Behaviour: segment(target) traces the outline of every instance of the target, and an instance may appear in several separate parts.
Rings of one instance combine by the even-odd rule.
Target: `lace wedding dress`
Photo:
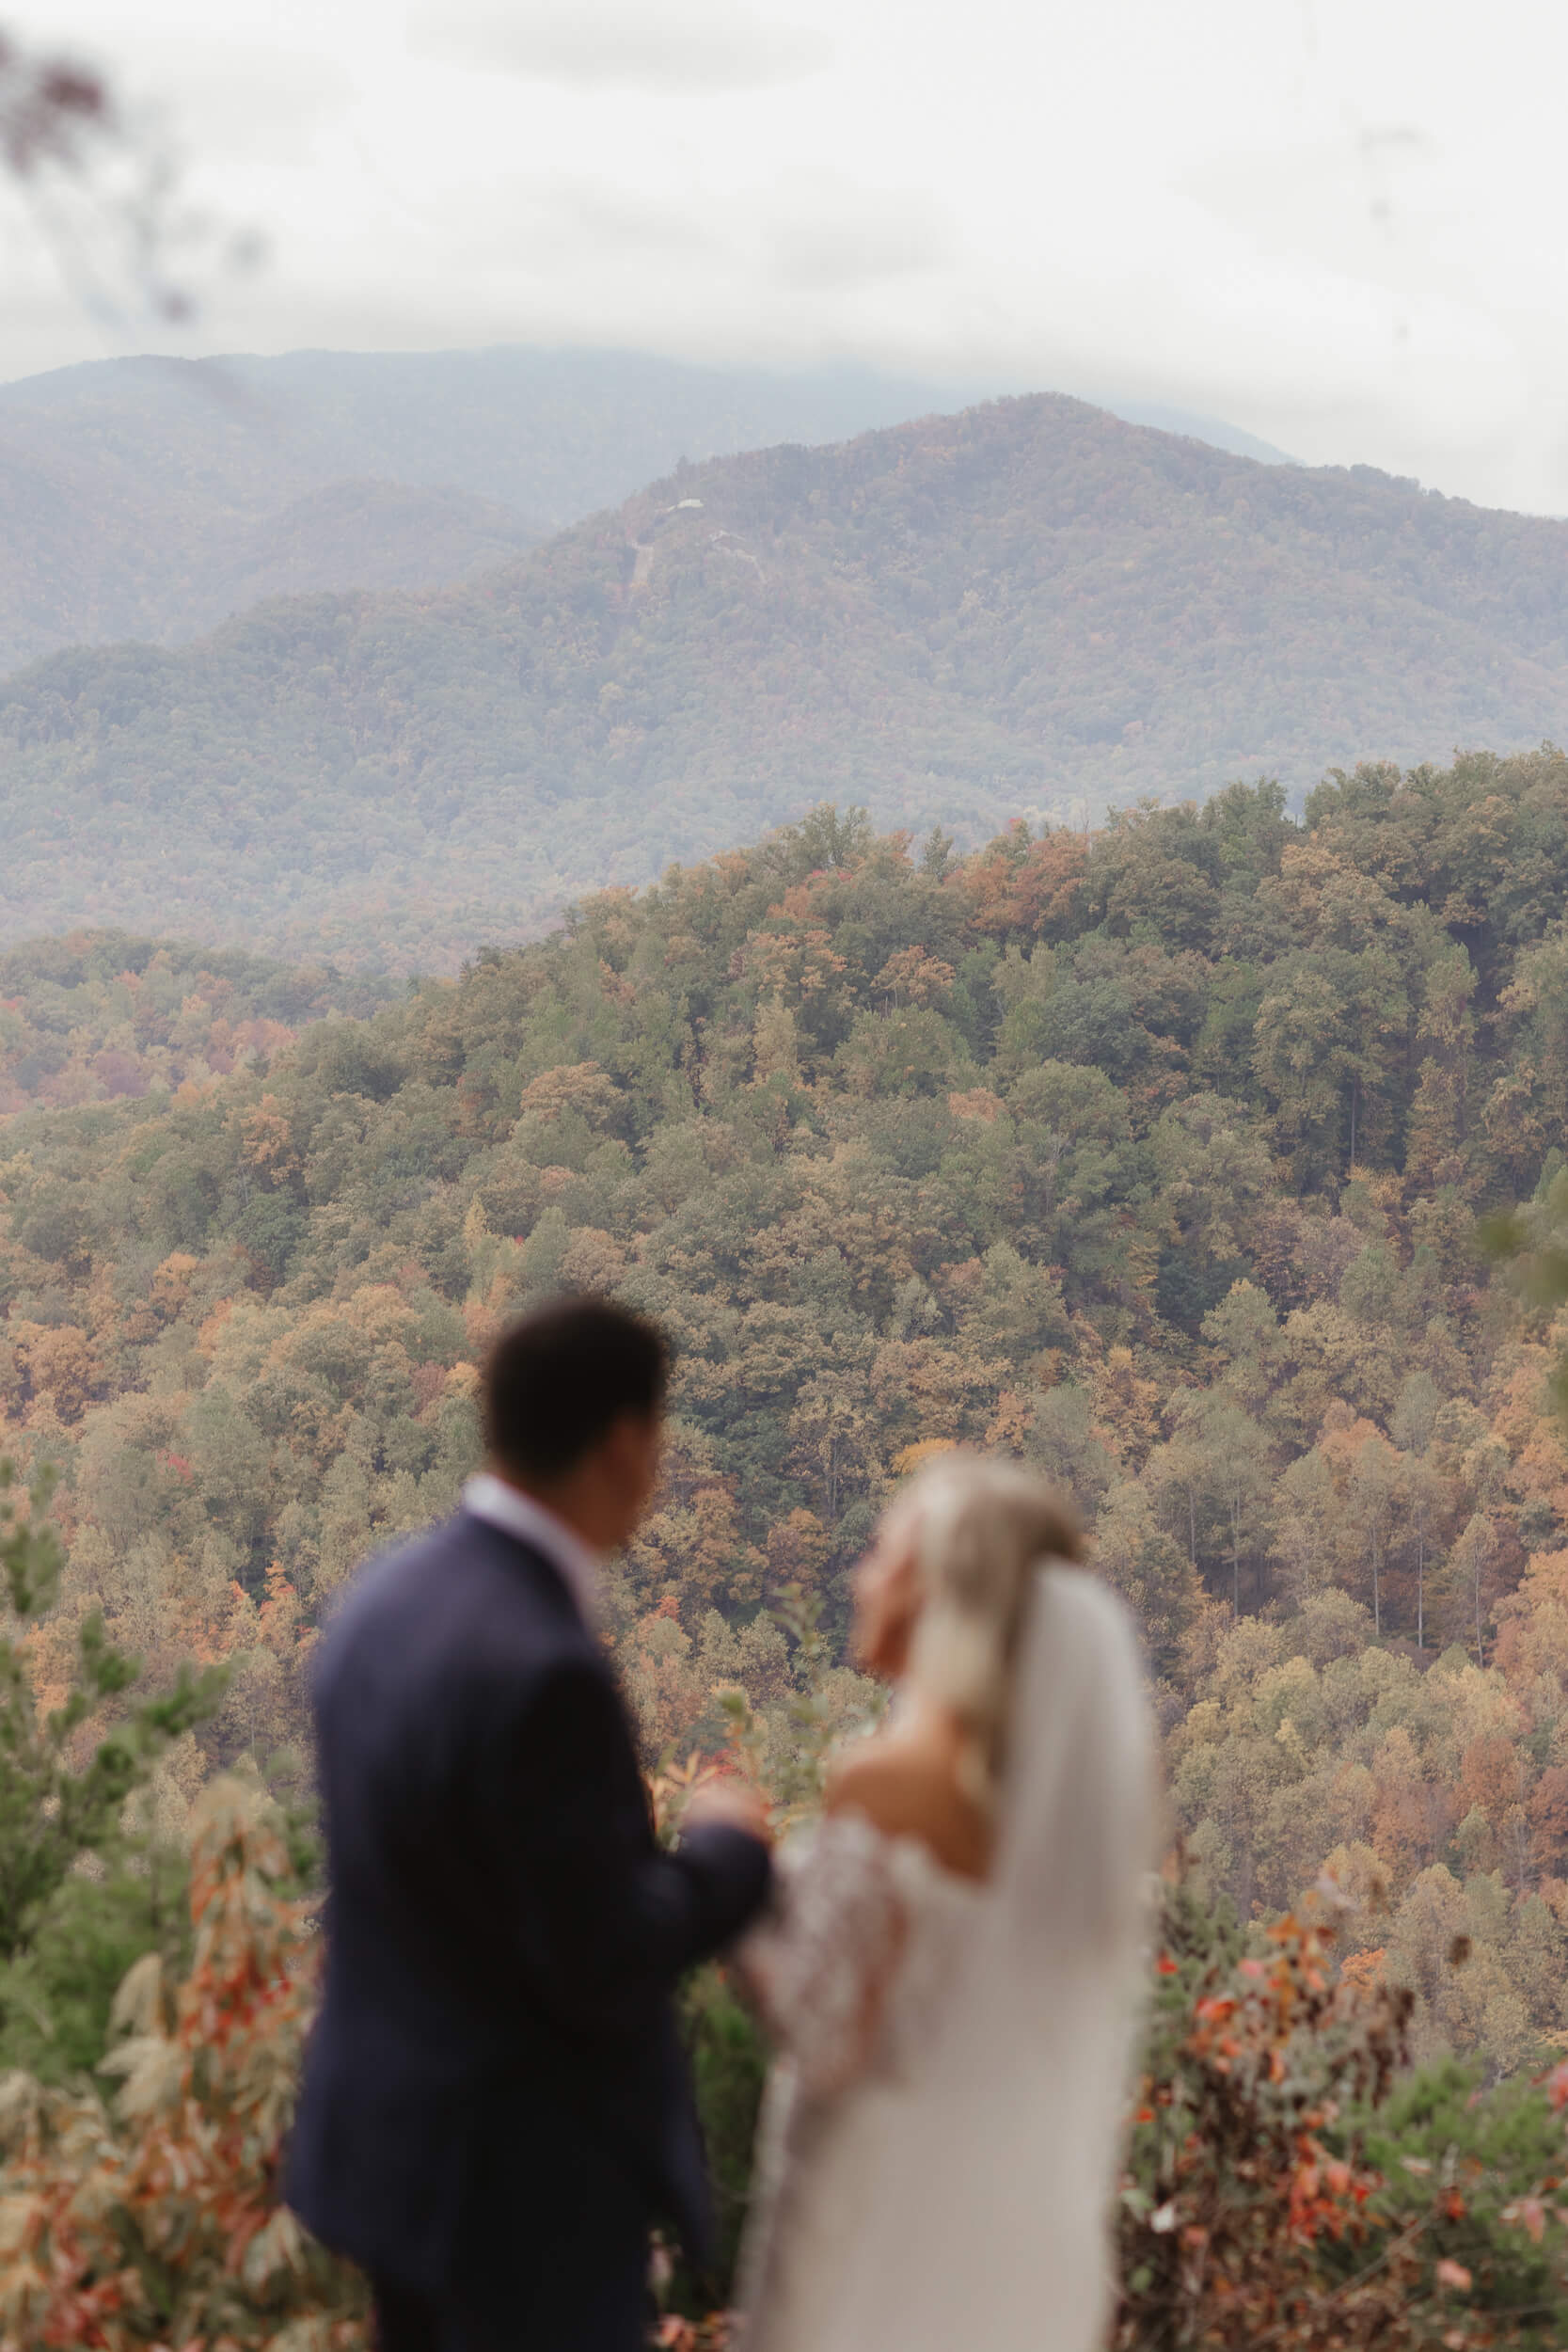
[[[765,2099],[740,2295],[744,2352],[1095,2352],[1103,2342],[1112,2291],[1110,2220],[1139,2004],[1154,1817],[1153,1743],[1135,1638],[1116,1597],[1080,1571],[1041,1570],[1015,1688],[993,1876],[984,1886],[946,1871],[918,1841],[886,1837],[852,1810],[832,1816],[782,1856],[771,1915],[745,1939],[738,1957],[781,2051]]]
[[[741,1958],[763,2014],[784,2053],[770,2074],[761,2120],[740,2293],[746,2352],[819,2352],[832,2328],[864,2217],[868,2185],[884,2178],[937,2038],[936,2028],[987,1890],[944,1869],[913,1839],[888,1840],[860,1814],[846,1811],[785,1848],[779,1858],[779,1890],[772,1915],[747,1937]]]

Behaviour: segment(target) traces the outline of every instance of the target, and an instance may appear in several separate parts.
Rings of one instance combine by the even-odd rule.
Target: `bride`
[[[739,1963],[780,2046],[759,2134],[757,2201],[741,2270],[745,2352],[1091,2352],[1103,2341],[1111,2289],[1109,2222],[1132,2054],[1154,1827],[1154,1754],[1135,1643],[1122,1608],[1101,1584],[1058,1563],[1077,1556],[1077,1534],[1049,1489],[1017,1467],[953,1454],[924,1471],[891,1508],[856,1581],[856,1632],[864,1663],[898,1686],[889,1727],[853,1748],[830,1783],[822,1824],[784,1854],[774,1914],[742,1944]]]

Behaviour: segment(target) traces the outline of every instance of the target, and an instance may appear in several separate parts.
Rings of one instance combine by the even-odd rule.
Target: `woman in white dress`
[[[821,1824],[784,1851],[774,1913],[741,1947],[741,1964],[780,2047],[763,2112],[754,2214],[741,2269],[745,2352],[1094,2352],[1103,2339],[1111,2296],[1110,2221],[1137,2015],[1155,1817],[1153,1742],[1135,1640],[1119,1602],[1075,1567],[1076,1531],[1050,1489],[1017,1467],[952,1454],[922,1473],[895,1503],[857,1580],[857,1639],[865,1663],[898,1685],[889,1726],[854,1747],[831,1780]]]

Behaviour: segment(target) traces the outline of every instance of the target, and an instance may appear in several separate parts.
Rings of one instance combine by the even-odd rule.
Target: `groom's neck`
[[[576,1478],[544,1479],[524,1475],[501,1461],[490,1457],[484,1464],[487,1472],[560,1520],[583,1542],[598,1547],[589,1520],[592,1515],[584,1512]]]
[[[630,1540],[650,1501],[660,1474],[661,1417],[625,1412],[613,1422],[601,1437],[565,1468],[549,1474],[527,1471],[493,1454],[487,1466],[493,1473],[562,1520],[581,1541],[601,1553],[614,1552]]]

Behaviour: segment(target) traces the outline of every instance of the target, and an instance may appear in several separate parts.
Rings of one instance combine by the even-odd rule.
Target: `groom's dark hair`
[[[489,1456],[522,1478],[552,1479],[566,1474],[624,1414],[654,1415],[665,1403],[671,1356],[665,1338],[652,1323],[608,1299],[578,1296],[556,1299],[529,1312],[501,1334],[486,1361],[483,1388],[483,1432]]]

